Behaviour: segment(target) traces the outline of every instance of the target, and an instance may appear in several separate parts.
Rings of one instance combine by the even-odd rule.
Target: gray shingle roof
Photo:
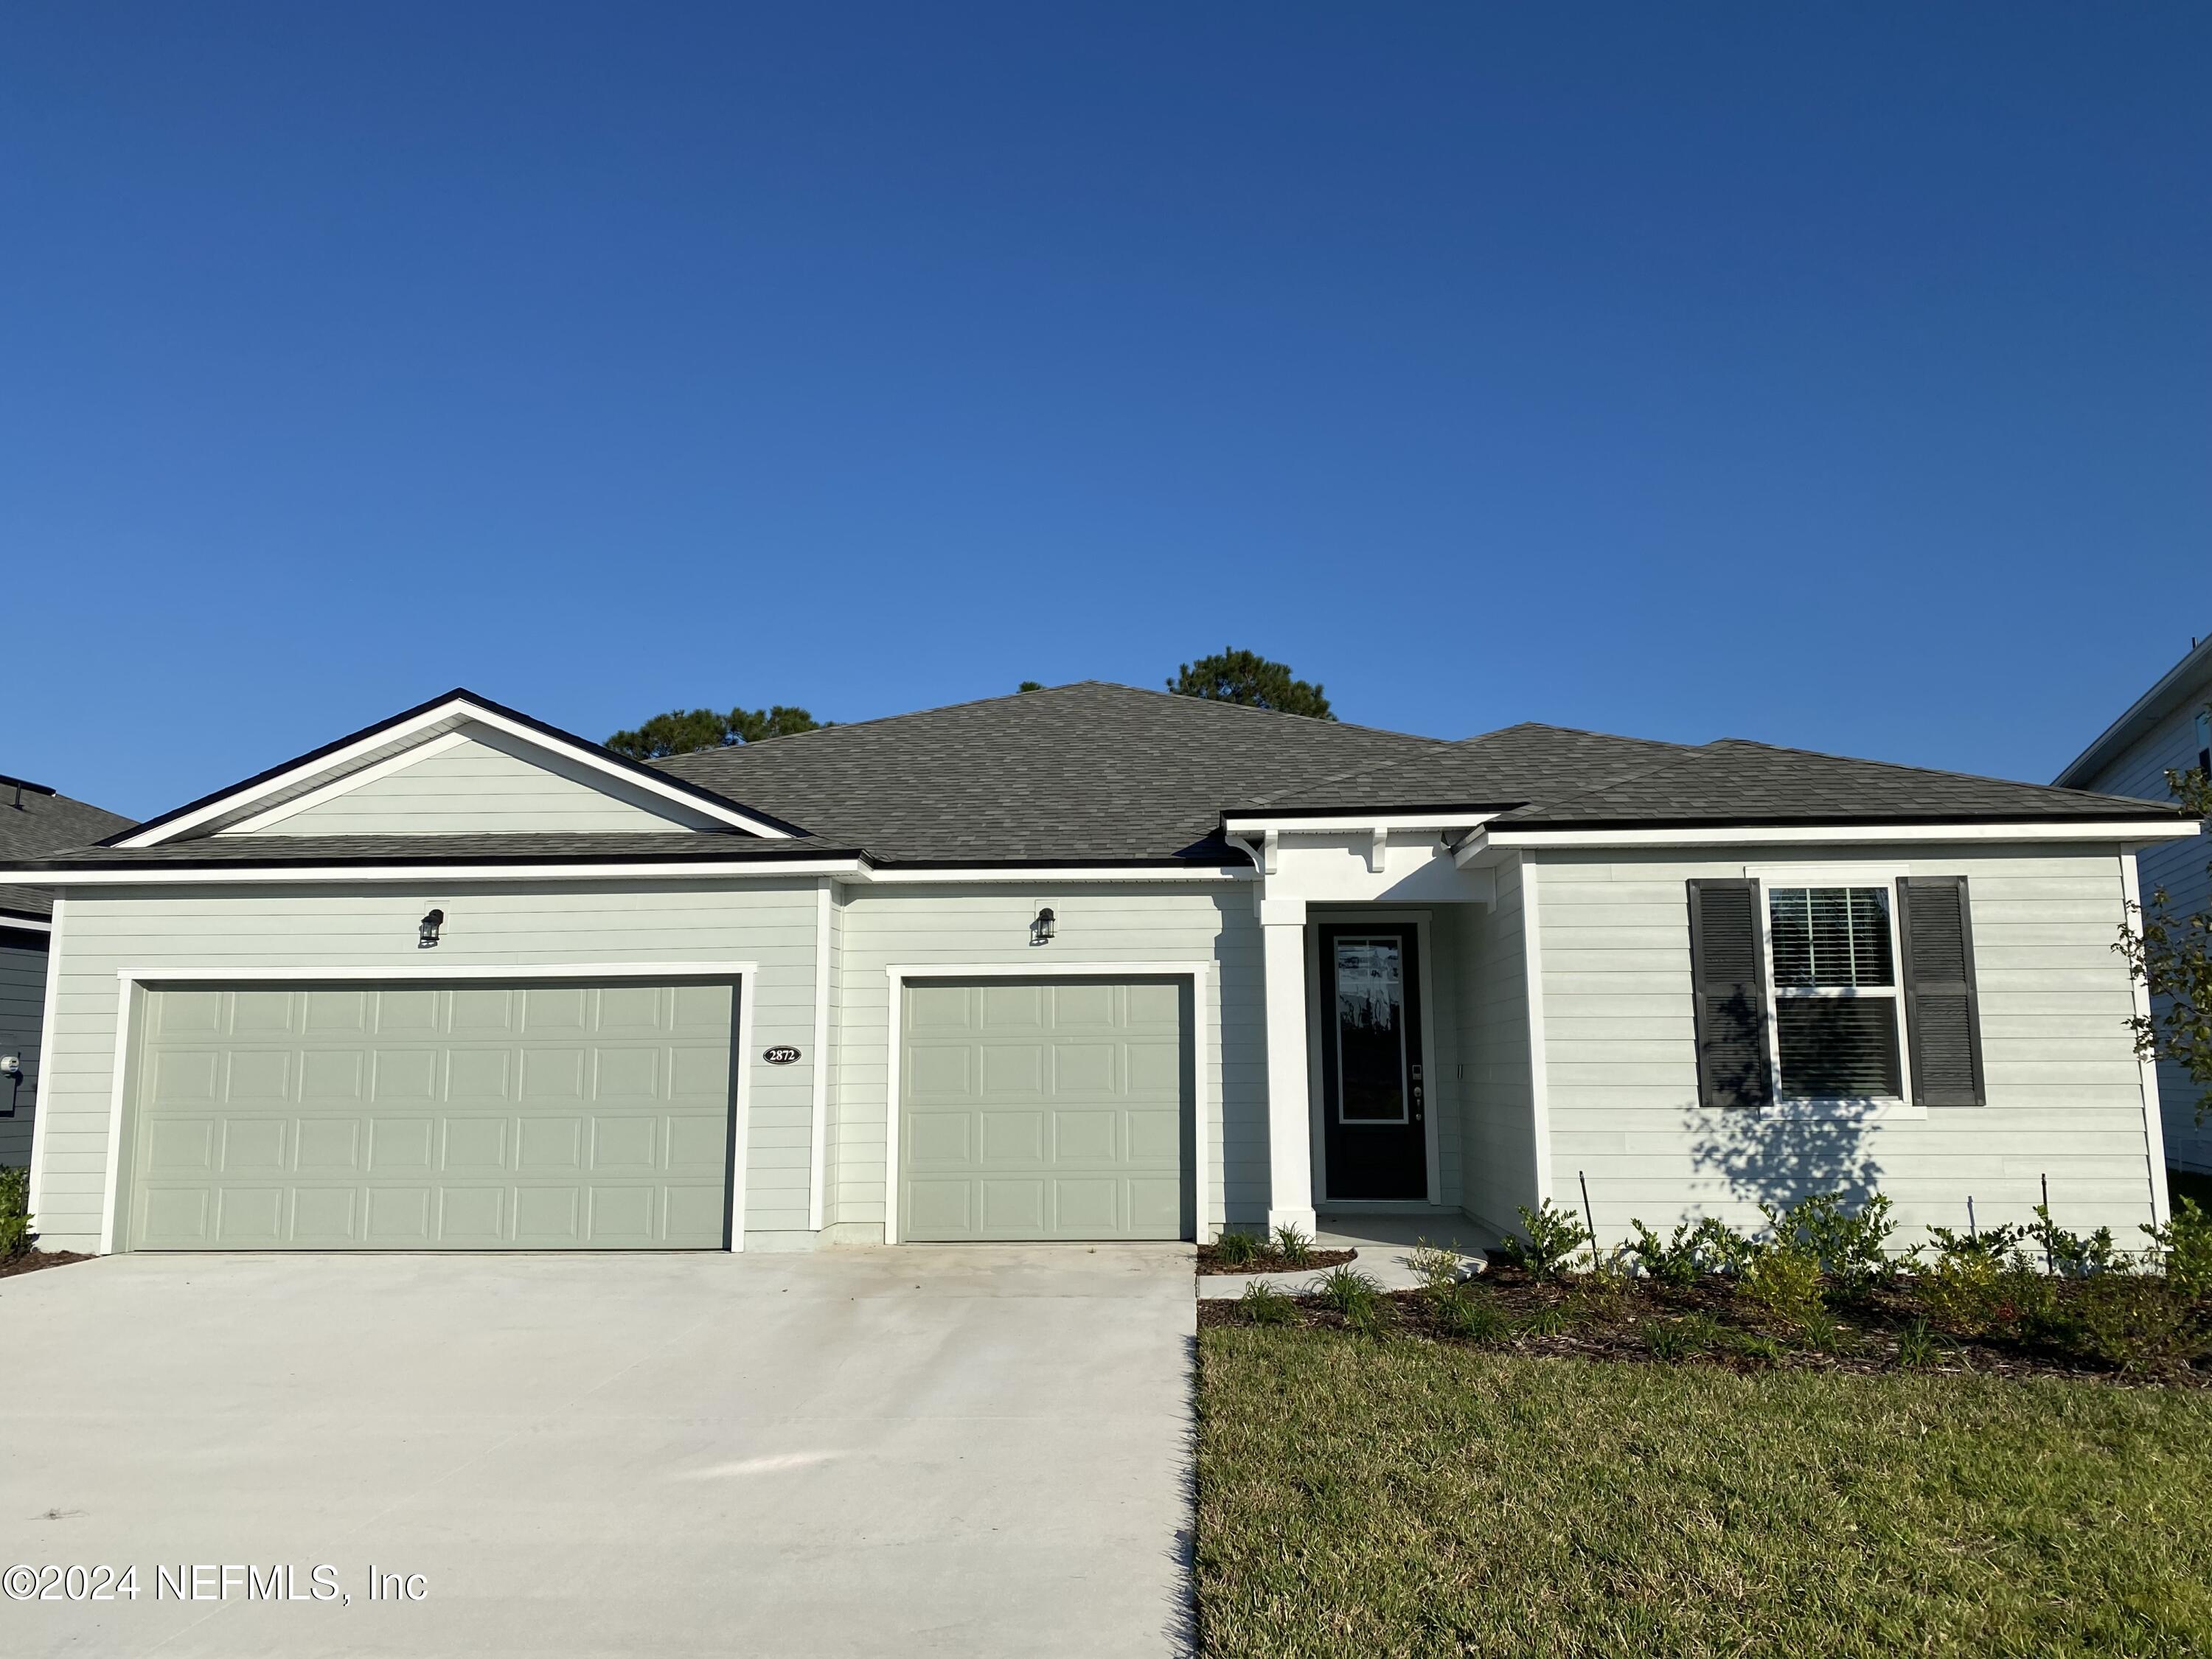
[[[654,762],[676,775],[823,835],[858,842],[884,861],[969,863],[982,860],[1139,860],[1177,857],[1244,863],[1218,838],[1222,811],[1359,766],[1449,748],[1439,740],[1090,681]]]
[[[129,827],[132,820],[60,794],[42,794],[27,787],[19,793],[10,785],[0,785],[0,865],[16,866],[45,854],[98,840]],[[52,895],[42,890],[0,884],[0,919],[9,915],[43,920],[52,916]]]
[[[1693,751],[1682,745],[1529,722],[1455,743],[1440,743],[1420,753],[1375,764],[1324,781],[1310,782],[1249,805],[1261,812],[1314,812],[1340,810],[1443,810],[1464,806],[1501,806],[1589,787],[1593,782],[1627,773],[1668,757]]]

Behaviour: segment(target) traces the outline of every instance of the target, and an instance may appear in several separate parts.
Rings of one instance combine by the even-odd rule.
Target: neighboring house
[[[1222,1225],[1314,1224],[1317,1209],[1410,1212],[1437,1237],[1513,1224],[1519,1206],[1589,1200],[1603,1237],[1704,1212],[1755,1224],[1757,1202],[1879,1184],[1906,1226],[2025,1218],[2045,1174],[2062,1223],[2125,1230],[2165,1211],[2155,1095],[2125,1026],[2136,998],[2113,942],[2138,847],[2197,833],[2171,806],[1722,740],[1694,748],[1530,725],[1452,743],[1088,683],[641,764],[459,690],[93,846],[0,872],[57,888],[55,1054],[38,1126],[34,1201],[50,1248],[808,1248],[824,1242],[1212,1237]]]
[[[52,901],[47,890],[0,884],[0,1060],[15,1060],[13,1073],[0,1066],[0,1168],[29,1164],[39,1091]],[[46,786],[0,775],[0,865],[72,847],[129,828],[131,820],[61,795]]]
[[[2172,799],[2165,776],[2167,770],[2212,769],[2212,636],[2202,641],[2059,775],[2057,786],[2161,799]],[[2208,878],[2206,847],[2197,841],[2146,844],[2139,856],[2141,891],[2146,899],[2162,888],[2175,915],[2185,915],[2212,909],[2212,878]],[[2212,1172],[2212,1122],[2199,1125],[2195,1112],[2203,1090],[2171,1062],[2160,1065],[2166,1151],[2172,1165],[2193,1171]]]

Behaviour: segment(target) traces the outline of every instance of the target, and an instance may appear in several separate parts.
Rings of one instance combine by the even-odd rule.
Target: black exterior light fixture
[[[1055,938],[1056,919],[1054,910],[1048,907],[1040,909],[1034,917],[1031,926],[1031,943],[1034,947],[1049,944]]]
[[[424,915],[418,927],[418,948],[432,948],[439,945],[440,931],[446,919],[442,909],[432,908]]]

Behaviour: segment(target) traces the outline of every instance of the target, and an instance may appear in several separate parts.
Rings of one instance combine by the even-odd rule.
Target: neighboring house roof
[[[1696,747],[1526,723],[1455,743],[1104,684],[1083,683],[677,757],[637,769],[793,832],[769,838],[726,830],[659,833],[275,835],[234,833],[95,848],[46,860],[40,869],[179,866],[685,861],[865,856],[878,866],[1246,864],[1223,834],[1225,817],[1463,811],[1518,826],[2002,823],[2178,817],[2172,805],[1856,760],[1727,738]],[[538,726],[566,745],[582,740]]]
[[[131,823],[126,817],[62,795],[45,787],[9,777],[0,778],[0,864],[15,865],[34,860],[41,855],[100,839]],[[43,921],[52,915],[52,896],[42,890],[0,884],[0,927],[10,917]]]
[[[2061,772],[2054,782],[2060,787],[2078,787],[2090,781],[2177,709],[2212,695],[2212,635],[2194,643],[2191,650]]]

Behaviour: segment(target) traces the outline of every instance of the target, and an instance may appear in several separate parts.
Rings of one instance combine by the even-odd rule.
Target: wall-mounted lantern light
[[[0,1112],[0,1116],[13,1117],[16,1114],[17,1102],[24,1075],[20,1056],[14,1054],[0,1055],[0,1079],[6,1079],[11,1085],[8,1105],[4,1112]]]
[[[431,908],[422,918],[419,925],[418,938],[418,948],[432,948],[439,944],[440,932],[445,920],[443,909]]]
[[[1033,920],[1031,927],[1031,945],[1043,945],[1050,943],[1055,936],[1056,920],[1054,910],[1048,907],[1039,909]]]

